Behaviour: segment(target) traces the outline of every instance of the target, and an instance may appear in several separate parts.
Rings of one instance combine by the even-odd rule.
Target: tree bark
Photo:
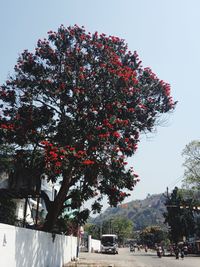
[[[43,230],[48,232],[52,232],[55,225],[57,221],[57,219],[61,212],[63,208],[64,203],[67,195],[69,191],[71,179],[71,173],[68,174],[70,175],[65,175],[65,177],[63,178],[61,187],[53,202],[51,204],[50,208],[46,217],[46,220],[44,224]]]

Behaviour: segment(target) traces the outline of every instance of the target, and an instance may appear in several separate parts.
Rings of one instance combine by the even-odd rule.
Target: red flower
[[[90,165],[95,164],[95,162],[90,160],[84,160],[82,163],[85,165]]]
[[[86,152],[85,151],[81,151],[81,150],[77,152],[74,156],[78,158],[80,158],[84,156],[85,154],[86,156]]]
[[[58,157],[58,154],[52,151],[49,152],[49,153],[54,159]]]
[[[129,113],[130,112],[134,112],[135,111],[134,108],[128,108]]]
[[[110,136],[110,134],[108,133],[104,133],[106,134],[100,134],[98,135],[100,139],[101,138],[106,138]]]
[[[112,135],[117,138],[120,138],[121,137],[120,132],[119,134],[116,130]]]
[[[39,142],[41,143],[41,144],[46,146],[49,145],[49,142],[44,140],[44,141]]]
[[[13,124],[7,124],[9,125],[3,124],[2,125],[1,123],[0,128],[4,129],[8,129],[13,130],[14,126]]]
[[[82,150],[78,151],[78,154],[81,155],[86,155],[86,151],[80,151]]]
[[[57,161],[55,164],[56,167],[61,167],[62,163],[61,165],[61,162]]]

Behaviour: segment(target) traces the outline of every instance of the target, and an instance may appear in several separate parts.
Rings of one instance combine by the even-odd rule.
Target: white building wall
[[[100,252],[101,250],[101,241],[96,239],[92,239],[91,235],[89,235],[88,238],[88,252]]]
[[[54,241],[51,233],[46,233],[39,231],[16,227],[5,224],[0,224],[0,266],[5,267],[63,267],[64,264],[76,258],[77,238],[72,236],[56,235]]]

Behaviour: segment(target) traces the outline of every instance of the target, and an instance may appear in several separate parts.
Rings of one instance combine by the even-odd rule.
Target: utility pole
[[[167,198],[169,198],[169,194],[168,187],[165,189],[167,189],[166,194],[167,192]]]
[[[36,210],[35,223],[36,228],[38,224],[39,207],[40,200],[40,196],[38,195],[36,196],[37,200],[37,205]]]
[[[100,213],[100,240],[102,237],[102,232],[103,224],[102,219],[102,215]]]
[[[23,227],[25,227],[26,221],[27,210],[28,202],[28,195],[25,199],[24,209],[23,220]]]

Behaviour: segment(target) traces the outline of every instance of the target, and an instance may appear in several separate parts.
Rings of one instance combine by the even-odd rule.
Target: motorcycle
[[[130,246],[130,252],[135,252],[135,247],[134,246]]]
[[[158,248],[157,253],[157,255],[160,259],[163,255],[163,252],[161,248]]]

